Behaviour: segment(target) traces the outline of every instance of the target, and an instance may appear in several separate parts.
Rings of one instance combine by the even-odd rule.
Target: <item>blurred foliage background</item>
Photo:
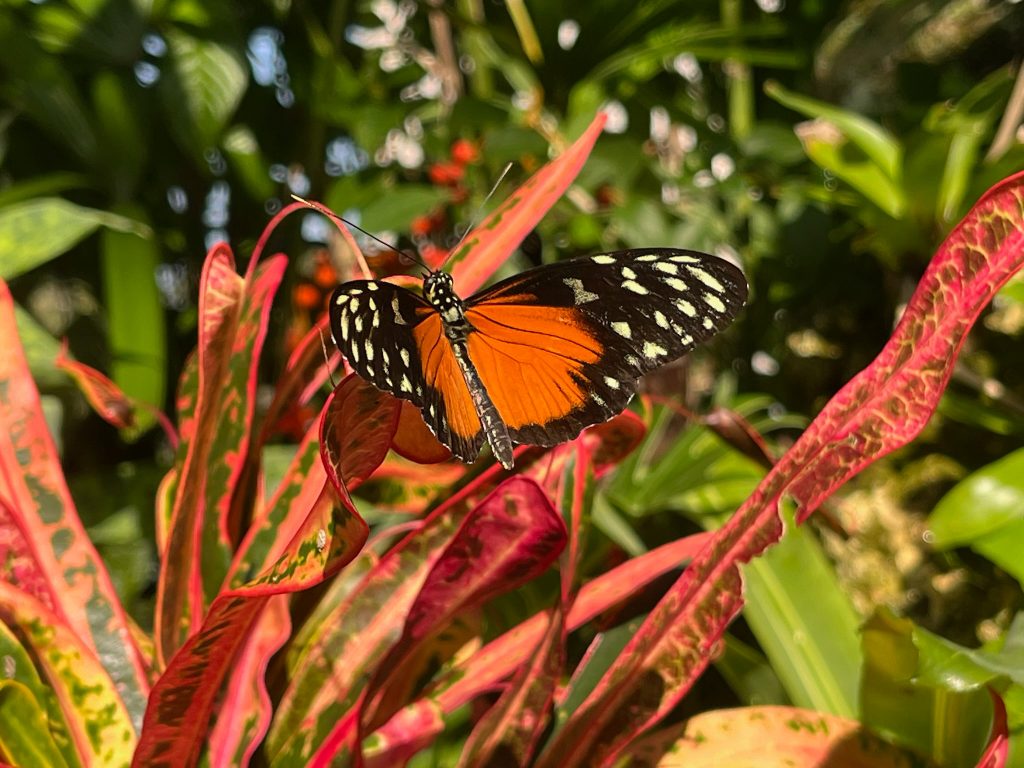
[[[145,414],[136,433],[119,436],[95,417],[53,363],[60,338],[68,337],[73,355],[109,373],[129,394],[171,412],[175,382],[195,338],[195,289],[206,248],[225,238],[244,260],[270,217],[295,194],[318,199],[391,242],[431,257],[455,242],[508,162],[515,163],[499,199],[605,109],[610,123],[577,184],[522,246],[508,270],[585,252],[645,245],[685,247],[719,253],[743,265],[752,287],[750,306],[724,338],[649,382],[654,391],[706,407],[707,397],[745,413],[781,451],[799,426],[879,351],[938,242],[990,183],[1024,167],[1022,138],[1024,3],[1001,0],[696,0],[502,0],[372,0],[1,0],[0,5],[0,271],[19,301],[21,328],[80,510],[137,619],[146,626],[156,573],[151,500],[171,457],[166,441]],[[1018,451],[1024,431],[1024,283],[1010,284],[973,333],[942,406],[922,438],[853,482],[830,512],[850,534],[820,533],[860,618],[887,604],[949,638],[972,646],[1000,637],[1021,604],[1024,489]],[[637,457],[597,499],[594,519],[607,540],[598,554],[641,551],[734,509],[762,471],[720,441],[665,418]],[[273,378],[349,264],[319,215],[296,216],[271,246],[293,256],[286,301],[277,307],[266,377]],[[280,428],[284,446],[313,414],[297,411]],[[797,585],[811,566],[797,560],[790,569]]]

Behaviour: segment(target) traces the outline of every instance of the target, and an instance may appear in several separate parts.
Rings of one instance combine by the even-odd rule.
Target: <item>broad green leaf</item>
[[[81,765],[81,761],[73,743],[55,691],[42,681],[29,653],[18,638],[6,624],[0,622],[0,658],[4,659],[7,676],[4,683],[22,686],[46,715],[48,722],[47,737],[57,748],[63,757],[63,763],[69,766],[76,767]],[[0,725],[0,734],[9,730],[6,726]],[[60,761],[54,764],[60,765]]]
[[[64,253],[99,227],[104,226],[121,232],[148,235],[148,228],[130,219],[99,210],[81,207],[60,198],[38,198],[0,208],[0,252],[5,253],[0,265],[0,278],[9,280]]]
[[[848,143],[846,137],[837,134],[829,123],[818,120],[812,123],[796,127],[797,133],[809,158],[822,169],[830,172],[857,190],[891,217],[897,219],[903,215],[907,206],[906,196],[898,181],[894,179],[874,161]]]
[[[164,403],[166,374],[166,344],[165,315],[156,281],[156,272],[160,259],[159,247],[154,240],[107,230],[101,238],[101,266],[104,289],[104,305],[107,311],[107,330],[112,360],[110,377],[129,398],[147,403],[156,408],[162,408]],[[139,408],[135,415],[137,427],[143,430],[155,423],[155,417],[147,410]]]
[[[215,146],[242,97],[248,84],[248,71],[241,56],[233,49],[213,41],[194,37],[178,29],[173,29],[166,34],[169,50],[166,70],[158,85],[164,100],[165,112],[171,127],[183,148],[198,159],[206,149]]]
[[[941,765],[972,765],[977,761],[987,737],[991,715],[991,701],[984,684],[1000,676],[988,667],[998,656],[985,661],[981,654],[957,646],[914,626],[912,622],[883,611],[870,618],[862,630],[865,664],[861,695],[863,721],[879,732],[929,755]]]
[[[789,91],[773,80],[765,85],[765,93],[785,106],[809,117],[823,119],[834,125],[842,134],[863,151],[890,181],[898,185],[902,176],[902,165],[903,149],[897,138],[880,125],[856,113]]]
[[[5,680],[0,682],[0,755],[3,759],[20,768],[56,768],[67,765],[49,730],[46,712],[29,690],[23,685],[15,681]]]
[[[60,344],[31,315],[19,305],[15,305],[15,319],[20,340],[24,349],[33,380],[41,387],[54,387],[64,382],[66,378],[56,370],[54,363],[60,350]]]
[[[1018,450],[974,472],[951,489],[936,505],[929,519],[932,546],[941,549],[973,544],[976,540],[1024,521],[1024,448]]]
[[[148,147],[140,121],[141,116],[134,107],[132,100],[134,83],[128,84],[119,76],[111,72],[102,72],[96,76],[92,85],[92,93],[101,157],[99,161],[103,168],[102,180],[115,199],[122,200],[136,196],[136,188],[146,160]],[[146,220],[146,213],[137,206],[131,206],[119,211],[140,220]]]
[[[799,706],[844,717],[855,717],[858,713],[858,688],[862,663],[860,650],[859,619],[815,537],[803,527],[792,526],[776,546],[743,568],[746,601],[744,615],[793,703]]]
[[[387,190],[376,196],[362,208],[360,226],[372,232],[387,230],[405,232],[414,218],[428,214],[451,197],[447,189],[424,185],[402,184]]]

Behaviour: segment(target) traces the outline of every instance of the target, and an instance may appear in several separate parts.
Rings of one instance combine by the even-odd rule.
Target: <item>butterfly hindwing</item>
[[[469,351],[486,386],[514,441],[549,446],[575,437],[584,427],[604,421],[621,411],[635,392],[637,377],[677,358],[727,326],[746,300],[747,288],[741,272],[729,262],[699,252],[671,249],[644,249],[596,255],[533,269],[505,280],[467,299],[467,317],[476,330],[469,338]]]
[[[358,280],[341,284],[332,295],[329,311],[332,335],[336,345],[357,373],[380,389],[411,402],[421,410],[424,420],[438,439],[458,457],[468,461],[475,459],[483,442],[480,424],[467,388],[443,331],[439,316],[422,298],[408,290],[384,281]]]

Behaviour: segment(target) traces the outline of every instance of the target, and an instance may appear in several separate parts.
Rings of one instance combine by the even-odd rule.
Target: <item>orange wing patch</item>
[[[444,334],[441,318],[436,312],[430,312],[428,316],[414,327],[413,336],[420,354],[423,376],[429,387],[436,391],[444,410],[443,414],[430,415],[430,397],[424,397],[424,418],[444,443],[444,432],[450,432],[453,437],[463,445],[471,444],[481,432],[481,425],[464,378],[451,346]]]
[[[572,308],[507,303],[495,301],[468,308],[465,315],[476,330],[467,337],[469,354],[489,395],[503,420],[510,429],[517,430],[530,425],[544,426],[565,417],[585,403],[588,395],[584,388],[583,365],[597,363],[604,348],[586,329]]]

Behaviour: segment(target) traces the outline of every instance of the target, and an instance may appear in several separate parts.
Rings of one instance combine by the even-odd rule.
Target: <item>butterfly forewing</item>
[[[329,312],[332,335],[336,345],[357,373],[380,389],[411,402],[421,410],[424,420],[438,439],[458,457],[468,461],[475,459],[483,442],[479,421],[437,314],[422,298],[403,288],[383,281],[361,280],[344,283],[337,288],[331,298]]]

